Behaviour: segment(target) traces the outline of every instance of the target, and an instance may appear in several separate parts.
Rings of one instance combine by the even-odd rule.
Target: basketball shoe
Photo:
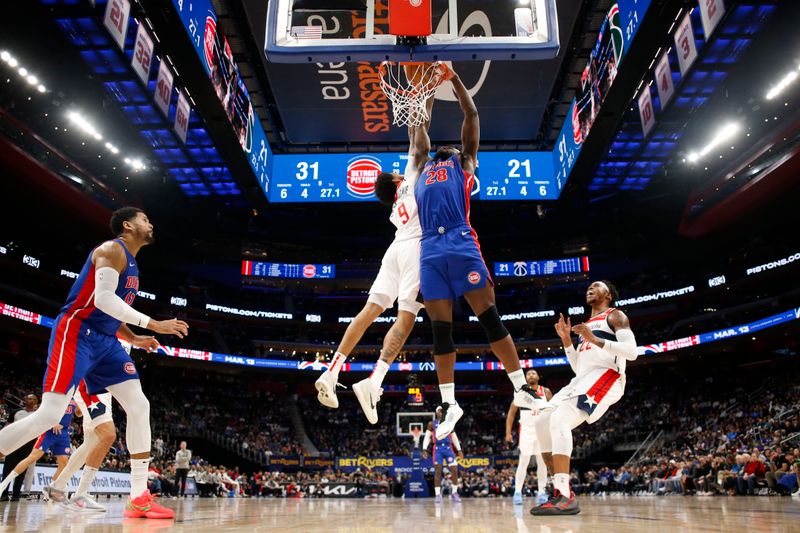
[[[383,389],[375,387],[370,379],[368,378],[353,384],[352,388],[364,412],[369,423],[375,425],[378,421],[378,416],[376,406],[383,392]]]
[[[338,408],[339,404],[338,398],[336,394],[336,386],[346,388],[337,382],[337,378],[329,370],[325,370],[315,382],[315,387],[318,391],[318,401],[323,405],[330,408]]]
[[[170,519],[174,518],[174,511],[163,507],[154,502],[156,497],[150,494],[149,490],[145,490],[141,495],[135,498],[128,498],[125,509],[123,513],[125,517],[130,518]]]
[[[106,508],[98,503],[90,495],[81,495],[79,496],[74,496],[67,502],[62,502],[62,506],[69,511],[78,512],[106,512]]]
[[[58,489],[51,485],[46,485],[48,486],[43,487],[41,491],[43,501],[47,502],[50,501],[57,503],[61,503],[67,500],[68,493],[66,490],[62,490]]]
[[[537,494],[535,501],[537,506],[548,502],[549,498],[549,496],[547,492],[546,491],[542,491]]]
[[[535,390],[527,384],[523,384],[521,388],[515,391],[513,402],[515,406],[531,409],[535,409],[541,412],[546,412],[551,410],[555,407],[545,399],[539,396]]]
[[[442,406],[444,414],[444,420],[437,426],[435,434],[435,439],[440,440],[446,438],[454,429],[456,424],[463,415],[463,411],[457,403],[453,404],[443,403]]]
[[[514,505],[522,505],[523,502],[522,493],[518,491],[516,491],[513,496],[513,497],[512,501]]]
[[[566,515],[575,515],[579,513],[580,509],[575,496],[574,492],[570,491],[570,496],[561,495],[560,491],[556,490],[553,496],[544,504],[534,507],[530,510],[531,514],[537,516]]]
[[[456,503],[461,503],[461,499],[459,494],[457,493],[459,492],[453,492],[451,495],[451,500]]]

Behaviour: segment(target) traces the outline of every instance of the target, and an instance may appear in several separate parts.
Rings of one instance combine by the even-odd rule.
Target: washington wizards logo
[[[577,404],[578,408],[590,415],[592,415],[598,404],[598,401],[594,397],[583,394],[578,397]]]

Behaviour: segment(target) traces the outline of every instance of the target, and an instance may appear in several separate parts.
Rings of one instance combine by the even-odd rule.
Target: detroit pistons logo
[[[468,274],[467,278],[470,283],[474,285],[475,285],[479,283],[481,279],[481,275],[477,271],[473,271]]]
[[[128,362],[124,364],[124,371],[130,375],[135,375],[136,373],[135,365],[131,362]]]
[[[303,276],[306,278],[313,278],[316,274],[316,267],[312,264],[308,264],[310,265],[305,265],[303,268]]]
[[[366,198],[374,195],[375,185],[378,176],[382,171],[380,161],[376,158],[367,156],[352,159],[348,162],[347,173],[347,186],[348,194],[357,198]]]
[[[212,67],[213,63],[214,44],[216,39],[216,20],[211,16],[207,16],[205,24],[204,41],[204,52],[206,64],[209,69]]]

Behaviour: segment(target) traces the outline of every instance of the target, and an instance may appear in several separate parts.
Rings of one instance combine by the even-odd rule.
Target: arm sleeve
[[[637,359],[637,347],[633,331],[627,328],[616,331],[617,341],[605,341],[603,348],[615,357],[620,357],[631,361]]]
[[[430,444],[432,435],[430,431],[430,430],[426,430],[425,435],[423,441],[422,450],[425,452]]]
[[[119,281],[119,273],[114,269],[110,267],[102,267],[95,272],[95,291],[94,302],[96,308],[112,317],[125,323],[135,325],[141,327],[147,327],[150,320],[148,316],[135,310],[121,299],[115,292]]]
[[[457,452],[461,452],[461,447],[460,442],[455,432],[452,432],[451,435],[453,444]]]
[[[578,357],[577,352],[573,346],[568,346],[570,347],[565,347],[565,353],[568,361],[573,371],[577,371],[577,359]]]

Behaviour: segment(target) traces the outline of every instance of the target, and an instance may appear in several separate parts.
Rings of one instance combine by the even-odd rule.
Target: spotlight
[[[18,71],[20,75],[20,76],[25,77],[28,75],[28,71],[24,67],[20,67],[20,68]]]
[[[37,90],[42,93],[46,92],[46,90],[45,86],[40,84],[39,86],[38,84]]]
[[[9,57],[9,58],[7,61],[8,65],[13,68],[17,66],[18,64],[17,60],[13,57]]]
[[[33,75],[29,75],[27,78],[28,83],[32,85],[36,85],[38,83],[38,79]]]
[[[798,71],[791,71],[784,76],[774,87],[770,89],[766,96],[766,100],[770,100],[774,98],[779,94],[798,77]]]
[[[10,56],[9,52],[4,50],[5,51],[0,52],[0,59],[1,59],[6,62],[8,62],[10,58],[11,60],[11,54]]]

